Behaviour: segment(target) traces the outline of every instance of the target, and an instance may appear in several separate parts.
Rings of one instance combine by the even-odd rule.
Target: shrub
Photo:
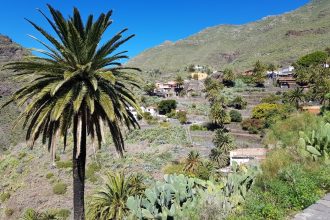
[[[266,97],[262,98],[261,103],[265,103],[274,104],[278,103],[281,99],[282,98],[277,95],[272,94]]]
[[[10,208],[6,208],[5,211],[5,215],[8,217],[13,215],[14,211],[14,210]]]
[[[66,193],[67,189],[67,184],[60,182],[56,183],[53,187],[53,193],[57,195],[62,195]]]
[[[240,96],[238,96],[234,98],[229,104],[229,106],[234,108],[237,109],[245,109],[247,105],[247,102]]]
[[[190,130],[193,131],[207,131],[207,128],[205,126],[196,124],[194,124],[190,126]]]
[[[2,203],[9,199],[11,195],[9,192],[5,192],[0,195],[0,200]]]
[[[47,173],[46,176],[47,179],[51,179],[54,175],[53,173]]]
[[[72,161],[70,160],[66,161],[57,161],[56,163],[56,167],[60,169],[63,168],[63,169],[72,168],[73,164],[72,166]]]
[[[242,121],[241,125],[243,130],[245,130],[249,131],[249,133],[255,134],[259,132],[263,127],[264,129],[264,121],[259,119],[246,119]]]
[[[176,100],[162,100],[158,105],[158,107],[159,113],[164,115],[171,112],[171,110],[176,109],[177,105],[177,104]]]
[[[187,113],[184,111],[179,111],[178,113],[177,111],[176,118],[178,119],[181,124],[183,124],[187,123],[187,119],[188,121],[187,117]]]
[[[93,183],[97,182],[96,172],[100,171],[101,167],[98,163],[97,163],[94,162],[89,164],[86,170],[86,179],[87,179]]]
[[[318,126],[322,118],[308,113],[304,113],[302,114],[298,114],[284,120],[278,121],[275,124],[271,125],[270,130],[266,134],[264,140],[265,144],[277,145],[275,144],[280,143],[285,147],[290,146],[294,146],[298,143],[299,137],[299,130],[304,132],[309,133],[313,130],[317,129]]]
[[[231,122],[241,122],[242,120],[242,118],[241,113],[235,110],[231,110],[229,114],[231,119]]]
[[[23,159],[27,154],[26,152],[19,152],[18,157],[19,160]]]

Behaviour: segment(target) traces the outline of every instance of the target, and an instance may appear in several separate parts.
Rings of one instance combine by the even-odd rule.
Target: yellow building
[[[193,72],[195,73],[191,73],[191,75],[192,79],[203,80],[207,78],[208,76],[208,74],[207,73],[197,72]]]

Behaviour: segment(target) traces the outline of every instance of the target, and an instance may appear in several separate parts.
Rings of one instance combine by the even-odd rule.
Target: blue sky
[[[138,35],[128,43],[122,49],[129,50],[129,55],[133,57],[144,50],[159,44],[167,40],[175,41],[181,39],[198,32],[205,28],[221,24],[243,24],[257,20],[268,15],[276,15],[293,10],[309,2],[308,0],[139,0],[47,0],[1,0],[0,27],[0,33],[9,36],[18,43],[28,48],[40,46],[26,35],[31,34],[37,37],[41,37],[23,18],[28,18],[49,30],[49,27],[41,16],[35,9],[39,8],[48,13],[46,6],[47,3],[62,11],[64,15],[70,15],[74,6],[78,7],[85,18],[89,14],[97,15],[110,9],[114,10],[113,18],[114,23],[104,37],[109,38],[113,34],[126,27],[129,27],[129,32]]]

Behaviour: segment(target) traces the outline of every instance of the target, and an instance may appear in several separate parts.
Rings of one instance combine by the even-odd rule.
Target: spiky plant
[[[201,162],[200,154],[196,151],[190,151],[186,159],[185,160],[185,164],[184,171],[192,172],[196,171]]]
[[[112,11],[100,15],[95,21],[90,14],[85,24],[82,20],[79,11],[75,8],[72,16],[67,19],[57,10],[48,5],[51,17],[47,17],[43,12],[39,10],[51,26],[57,36],[52,36],[45,30],[30,20],[27,21],[48,40],[48,44],[34,37],[33,38],[44,46],[47,50],[35,50],[43,54],[43,57],[31,56],[21,61],[10,63],[4,68],[18,72],[15,74],[30,81],[23,87],[15,92],[10,102],[17,102],[19,106],[26,106],[24,112],[19,116],[19,120],[23,119],[27,131],[26,138],[28,145],[32,147],[40,136],[44,145],[47,143],[53,159],[55,158],[56,146],[59,139],[63,138],[65,148],[67,136],[72,134],[74,143],[72,156],[73,166],[74,216],[75,220],[85,219],[84,210],[84,197],[86,150],[86,139],[88,135],[91,139],[93,144],[97,141],[100,147],[103,137],[102,129],[104,125],[109,128],[117,153],[122,157],[124,149],[124,143],[121,131],[122,125],[129,128],[138,127],[138,123],[130,111],[129,107],[139,109],[136,99],[131,88],[139,86],[132,72],[138,69],[125,67],[120,64],[121,59],[126,59],[125,51],[117,53],[116,49],[134,36],[123,37],[126,28],[100,46],[103,34],[112,23],[111,17]]]
[[[136,176],[132,176],[124,177],[126,176],[122,173],[108,173],[107,176],[104,187],[100,189],[94,194],[89,202],[88,209],[87,213],[88,219],[97,219],[101,220],[116,219],[123,219],[128,210],[126,203],[129,196],[141,195],[144,191],[145,187],[142,187],[143,184],[142,179]]]
[[[233,139],[229,134],[224,131],[224,129],[217,129],[215,133],[215,136],[213,140],[213,143],[215,147],[211,150],[210,157],[213,161],[216,161],[220,167],[227,165],[229,157],[229,152],[235,148],[233,141]]]
[[[296,109],[300,109],[299,108],[300,103],[304,101],[305,97],[304,90],[305,89],[301,88],[298,87],[293,90],[289,91],[286,95],[288,99],[289,102],[295,105]]]

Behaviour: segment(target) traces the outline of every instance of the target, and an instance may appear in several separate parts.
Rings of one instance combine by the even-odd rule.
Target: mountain
[[[17,89],[19,84],[9,77],[12,73],[11,72],[2,70],[2,65],[7,62],[22,59],[22,57],[29,54],[28,51],[21,46],[12,41],[9,37],[0,34],[0,106],[2,106],[9,98],[13,91]],[[13,130],[13,122],[19,113],[19,110],[12,104],[0,110],[0,151],[8,148],[12,144],[18,143],[19,141],[23,139],[23,132],[19,129]]]
[[[257,60],[269,63],[275,63],[283,65],[290,64],[299,57],[314,50],[323,50],[330,45],[330,0],[314,0],[306,5],[294,11],[276,16],[268,16],[258,21],[242,25],[221,25],[209,28],[187,38],[176,42],[171,42],[167,41],[163,44],[145,51],[129,61],[128,65],[139,67],[144,70],[159,69],[165,71],[174,71],[181,70],[190,64],[208,65],[216,69],[222,69],[226,67],[231,67],[238,71],[247,70]]]

